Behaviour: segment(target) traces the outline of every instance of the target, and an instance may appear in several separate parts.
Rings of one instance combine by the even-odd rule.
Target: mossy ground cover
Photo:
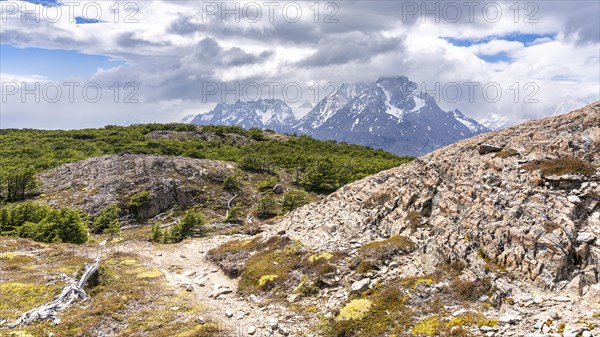
[[[359,336],[473,336],[472,332],[482,325],[495,326],[497,322],[486,318],[481,312],[487,308],[486,303],[477,301],[480,295],[490,293],[489,283],[484,280],[466,281],[461,279],[461,266],[440,265],[434,273],[427,275],[391,279],[360,294],[352,295],[335,316],[322,320],[320,333],[325,336],[334,337]],[[459,308],[465,306],[470,310],[461,315],[454,317],[448,308]],[[435,285],[442,282],[447,285],[436,291],[428,291]]]
[[[295,293],[304,296],[316,295],[322,289],[328,286],[324,280],[336,270],[336,266],[344,257],[342,253],[319,252],[310,251],[299,242],[291,240],[286,237],[274,237],[264,242],[260,237],[252,240],[236,240],[228,242],[208,252],[209,259],[219,264],[226,273],[235,277],[239,277],[238,293],[247,295],[258,293],[269,296],[275,299],[281,299],[290,294]],[[234,267],[226,268],[228,260],[238,262]]]
[[[182,290],[168,287],[161,271],[153,268],[146,267],[137,255],[122,253],[110,253],[101,261],[100,272],[88,282],[86,289],[89,299],[67,309],[60,314],[61,323],[53,327],[49,321],[40,322],[10,330],[0,330],[0,335],[16,332],[33,336],[46,336],[50,332],[57,336],[90,336],[103,334],[113,336],[221,336],[225,331],[214,321],[201,325],[195,322],[197,315],[203,315],[205,308],[197,303],[193,295]],[[0,320],[5,319],[12,321],[25,312],[51,300],[58,295],[66,283],[63,274],[75,278],[79,276],[85,263],[93,260],[71,254],[73,245],[53,244],[42,246],[32,241],[8,237],[0,237],[0,298]]]

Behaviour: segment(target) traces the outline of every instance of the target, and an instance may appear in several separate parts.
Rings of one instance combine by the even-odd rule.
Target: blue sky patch
[[[99,67],[106,69],[127,64],[122,61],[116,61],[109,57],[100,55],[88,55],[72,50],[55,50],[36,48],[18,48],[10,45],[0,44],[0,68],[1,72],[15,75],[27,76],[25,75],[36,75],[43,76],[56,81],[63,80],[68,78],[93,75]]]
[[[504,62],[510,63],[513,59],[505,52],[501,52],[493,55],[489,55],[477,54],[477,57],[489,63],[493,63]]]
[[[62,4],[63,3],[59,0],[25,0],[25,2],[28,2],[41,5],[46,7],[50,7],[61,6]]]
[[[517,33],[513,34],[494,36],[488,36],[483,38],[475,39],[463,39],[448,37],[442,37],[447,41],[452,44],[459,47],[467,47],[478,44],[482,44],[487,43],[494,40],[498,40],[515,41],[520,42],[526,45],[530,45],[532,43],[536,40],[542,38],[549,38],[553,40],[556,38],[556,34],[520,34]]]
[[[96,19],[91,19],[79,16],[78,16],[76,17],[75,18],[75,23],[78,24],[90,24],[102,22],[100,20]]]

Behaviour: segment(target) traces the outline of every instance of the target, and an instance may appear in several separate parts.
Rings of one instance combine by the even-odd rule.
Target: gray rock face
[[[149,203],[131,210],[138,219],[150,218],[170,208],[174,202],[183,207],[201,202],[210,196],[204,189],[207,184],[220,182],[235,169],[233,163],[168,156],[150,155],[131,155],[127,154],[97,157],[64,165],[44,173],[40,177],[47,200],[51,204],[66,205],[79,208],[94,215],[107,205],[114,203],[125,204],[128,197],[138,192],[146,191],[150,193]]]
[[[436,151],[409,164],[380,173],[343,187],[321,202],[300,208],[279,222],[272,234],[284,230],[288,236],[318,250],[349,250],[351,241],[360,244],[397,234],[410,235],[420,246],[411,259],[420,262],[424,274],[441,261],[463,261],[476,274],[485,273],[486,262],[481,256],[500,265],[513,275],[542,289],[559,291],[577,275],[591,268],[590,277],[578,284],[583,296],[596,281],[600,260],[600,246],[591,238],[600,236],[599,172],[591,176],[578,175],[580,189],[573,191],[553,184],[537,171],[527,171],[521,167],[530,161],[547,158],[570,157],[600,167],[600,102],[566,115],[535,121],[468,139]],[[505,148],[517,151],[517,156],[478,155],[480,144],[502,144]],[[410,212],[419,212],[423,217],[424,227],[411,234],[409,219]],[[577,195],[579,202],[574,204],[567,199],[571,195]],[[573,144],[580,148],[574,152]]]

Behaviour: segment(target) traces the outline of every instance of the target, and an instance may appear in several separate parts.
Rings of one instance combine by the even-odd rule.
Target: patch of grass
[[[388,261],[395,256],[412,252],[416,249],[415,243],[408,237],[398,235],[394,235],[388,239],[379,241],[370,242],[361,247],[358,252],[359,254],[355,263],[354,267],[357,273],[363,273],[376,268],[384,262]]]
[[[263,290],[260,281],[264,276],[270,276],[272,280],[269,285],[273,287],[286,281],[289,273],[293,270],[297,269],[302,254],[300,250],[293,246],[297,244],[286,238],[275,237],[268,240],[264,245],[262,250],[256,253],[249,258],[243,268],[238,287],[238,291],[243,294],[252,294],[259,290]]]
[[[433,316],[428,318],[427,318],[418,323],[412,328],[411,333],[414,336],[433,336],[438,334],[438,329],[442,324],[438,316]]]
[[[238,277],[242,272],[243,263],[248,260],[252,253],[256,251],[259,247],[260,238],[252,240],[232,240],[216,248],[209,250],[207,255],[208,259],[215,263],[230,277]]]
[[[79,337],[106,334],[113,336],[154,336],[161,337],[184,336],[222,336],[228,332],[210,321],[203,325],[195,323],[195,318],[199,315],[206,315],[196,302],[195,296],[177,288],[168,288],[163,277],[137,278],[158,271],[139,264],[140,259],[137,255],[122,253],[114,253],[101,260],[99,273],[90,279],[85,289],[90,298],[82,305],[76,304],[60,313],[61,324],[53,327],[49,321],[36,321],[31,325],[17,329],[4,331],[8,336],[12,333],[46,336],[51,332],[56,336],[70,336]],[[44,251],[31,260],[27,268],[5,269],[5,260],[0,261],[0,274],[11,282],[0,283],[0,318],[15,319],[24,312],[52,300],[65,286],[59,274],[66,272],[73,277],[79,277],[84,264],[91,261],[71,254],[72,246],[59,243],[44,247]],[[18,239],[19,247],[30,251],[32,247],[41,248],[31,241]],[[14,238],[0,237],[0,246],[11,245]],[[19,255],[13,252],[15,257],[10,260],[19,259]]]
[[[515,150],[513,149],[503,149],[495,154],[495,157],[504,159],[510,157],[516,156],[520,154]]]
[[[148,278],[152,279],[153,278],[157,278],[163,276],[163,273],[158,269],[155,268],[144,271],[141,272],[136,275],[136,278],[140,279],[144,279]]]
[[[580,159],[563,157],[563,158],[544,160],[537,160],[523,165],[522,168],[530,171],[541,170],[545,176],[552,175],[581,174],[587,176],[591,176],[596,173],[596,168],[591,164]]]
[[[457,278],[451,281],[450,288],[450,293],[453,295],[455,299],[461,302],[465,302],[469,301],[474,302],[478,300],[481,296],[486,295],[490,296],[493,290],[493,285],[491,281],[486,278],[473,281],[468,281]]]
[[[309,264],[313,264],[319,261],[323,260],[328,261],[332,259],[334,255],[328,252],[322,252],[320,253],[309,256],[307,261],[308,261]]]
[[[54,296],[58,295],[65,284],[61,282],[53,284],[33,283],[5,282],[0,284],[0,293],[2,297],[2,301],[0,301],[0,317],[15,319],[22,313],[52,300]]]
[[[415,211],[412,211],[408,213],[406,217],[406,221],[408,222],[408,226],[411,232],[412,233],[416,232],[422,221],[422,215]]]
[[[263,289],[265,289],[269,286],[273,284],[275,280],[276,280],[280,277],[277,275],[265,275],[261,276],[258,282],[258,286]]]
[[[484,251],[480,248],[478,251],[478,256],[482,259],[484,260],[485,264],[484,266],[485,270],[489,272],[504,273],[507,271],[505,266],[493,259],[486,255]]]
[[[299,241],[293,241],[285,237],[273,237],[266,242],[259,244],[243,266],[238,285],[238,292],[242,294],[251,294],[260,291],[268,291],[277,298],[281,298],[292,292],[310,295],[318,293],[320,288],[330,286],[324,280],[331,273],[336,271],[335,265],[344,254],[323,252],[317,253],[306,250]],[[266,282],[268,276],[268,286],[263,285],[261,281]]]

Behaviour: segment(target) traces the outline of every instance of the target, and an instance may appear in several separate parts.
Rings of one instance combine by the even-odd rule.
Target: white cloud
[[[298,23],[288,23],[278,6],[270,23],[264,6],[262,19],[255,23],[245,20],[220,22],[220,13],[203,20],[207,4],[194,1],[138,1],[139,11],[131,17],[138,23],[125,23],[125,1],[118,1],[119,20],[115,21],[114,2],[83,1],[79,7],[100,5],[104,23],[76,25],[73,21],[74,14],[55,23],[47,22],[22,21],[20,15],[8,15],[0,28],[4,43],[27,47],[74,50],[89,54],[102,55],[125,61],[127,65],[98,70],[92,77],[76,79],[83,83],[97,81],[107,88],[113,83],[135,82],[140,85],[139,97],[145,102],[134,106],[121,106],[103,102],[90,106],[78,101],[58,107],[16,102],[3,104],[2,121],[7,125],[25,127],[61,127],[94,126],[131,121],[154,121],[177,120],[186,115],[209,110],[212,103],[204,102],[201,92],[203,83],[223,81],[259,82],[300,83],[306,96],[300,100],[314,103],[315,89],[319,87],[318,98],[327,94],[326,83],[372,81],[381,76],[404,75],[433,89],[436,84],[479,82],[480,88],[489,83],[497,83],[503,94],[499,101],[492,103],[486,101],[479,88],[471,103],[464,94],[457,103],[442,99],[440,103],[446,109],[459,108],[471,117],[486,118],[491,112],[507,117],[512,123],[552,114],[570,95],[569,102],[599,101],[599,43],[593,28],[599,28],[593,10],[567,10],[564,4],[554,2],[540,3],[536,15],[522,3],[518,15],[511,7],[514,3],[502,3],[502,17],[496,22],[487,22],[480,12],[475,12],[474,21],[449,22],[445,20],[401,20],[403,5],[397,2],[340,2],[335,16],[339,23],[324,23],[325,16],[330,13],[320,2],[320,15],[316,24],[311,2],[301,2],[303,14]],[[476,55],[495,55],[502,52],[509,54],[513,62],[486,63]],[[10,69],[2,69],[2,78],[28,82],[47,80],[26,74],[7,75]],[[519,34],[554,35],[555,39],[543,37],[526,44],[510,38]],[[486,40],[468,47],[457,47],[442,38]],[[534,90],[526,83],[535,83],[538,89],[534,97],[539,103],[527,103],[522,100]],[[209,46],[200,41],[214,41],[212,55]],[[43,112],[49,109],[61,111],[53,116]],[[42,6],[29,4],[28,8],[42,10]],[[527,22],[526,18],[537,19],[537,23]],[[275,90],[276,95],[281,96],[281,90]],[[252,2],[241,2],[241,7]]]

